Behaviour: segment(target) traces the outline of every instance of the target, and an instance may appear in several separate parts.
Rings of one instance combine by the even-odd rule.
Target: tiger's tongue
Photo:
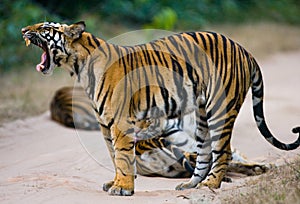
[[[40,64],[36,65],[36,70],[39,72],[43,70],[44,69],[44,65],[47,59],[47,55],[46,52],[42,52],[44,53],[41,55],[41,60]]]

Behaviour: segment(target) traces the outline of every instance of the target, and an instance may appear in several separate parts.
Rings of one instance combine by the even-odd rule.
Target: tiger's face
[[[22,28],[22,34],[27,46],[29,46],[31,43],[39,47],[44,51],[41,57],[41,62],[38,64],[36,66],[37,71],[41,72],[44,74],[51,74],[55,67],[60,67],[63,65],[70,64],[70,61],[72,61],[72,43],[80,38],[85,29],[85,25],[83,21],[75,24],[69,25],[50,22],[45,22]]]
[[[135,135],[137,140],[143,140],[155,137],[158,137],[162,135],[165,128],[164,126],[165,122],[163,118],[158,118],[152,119],[154,118],[148,118],[150,119],[138,120],[135,123],[134,121],[135,129]]]

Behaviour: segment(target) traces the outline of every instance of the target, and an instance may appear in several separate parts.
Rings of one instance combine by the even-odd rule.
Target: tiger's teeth
[[[31,42],[28,38],[25,38],[26,47],[27,46],[29,46]]]

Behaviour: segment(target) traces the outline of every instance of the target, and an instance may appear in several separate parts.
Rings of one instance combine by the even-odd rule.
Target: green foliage
[[[64,19],[72,19],[72,20],[82,13],[83,13],[87,12],[94,13],[100,12],[101,8],[102,1],[96,0],[47,0],[49,1],[41,0],[32,0],[38,3],[40,5],[46,8],[50,13],[54,13]]]
[[[167,8],[163,8],[159,13],[154,16],[151,23],[149,24],[147,24],[143,27],[148,29],[151,28],[168,30],[173,30],[175,26],[177,20],[177,16],[176,12],[172,9],[168,7]]]
[[[106,18],[113,19],[124,24],[129,23],[147,25],[151,24],[152,26],[156,25],[161,29],[161,15],[168,10],[174,12],[177,16],[175,25],[174,26],[178,28],[189,29],[197,28],[209,24],[216,24],[232,22],[236,23],[259,21],[263,20],[287,23],[298,24],[300,23],[300,0],[253,0],[249,1],[235,0],[194,0],[184,1],[164,0],[160,1],[152,0],[125,0],[121,1],[117,0],[104,0],[100,7],[98,7],[101,14]]]
[[[83,1],[79,0],[53,0],[49,1],[37,0],[0,0],[0,27],[1,31],[0,40],[0,72],[10,69],[21,62],[25,64],[33,59],[37,62],[39,54],[28,52],[28,48],[23,45],[20,29],[24,26],[44,21],[56,21],[73,22],[79,20],[83,20],[87,22],[89,32],[101,29],[101,24],[98,20],[109,22],[113,25],[117,24],[134,28],[154,28],[170,30],[176,29],[187,30],[198,29],[208,24],[238,23],[264,21],[270,21],[300,25],[300,0],[253,0],[249,1],[235,0],[191,0],[187,1],[171,0],[163,0],[159,1],[155,0],[87,0]],[[112,26],[107,29],[113,29]]]

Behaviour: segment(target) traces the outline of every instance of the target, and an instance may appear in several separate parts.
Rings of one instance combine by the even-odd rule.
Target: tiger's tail
[[[254,114],[257,126],[260,132],[269,143],[278,148],[282,150],[292,150],[297,148],[300,144],[300,127],[292,128],[292,132],[296,134],[299,133],[298,139],[295,142],[288,144],[283,143],[276,139],[272,134],[267,126],[264,115],[263,106],[263,100],[264,94],[263,89],[263,81],[261,72],[259,66],[253,57],[251,60],[252,68],[252,72],[251,76],[252,86],[251,85],[252,93],[252,98]]]

